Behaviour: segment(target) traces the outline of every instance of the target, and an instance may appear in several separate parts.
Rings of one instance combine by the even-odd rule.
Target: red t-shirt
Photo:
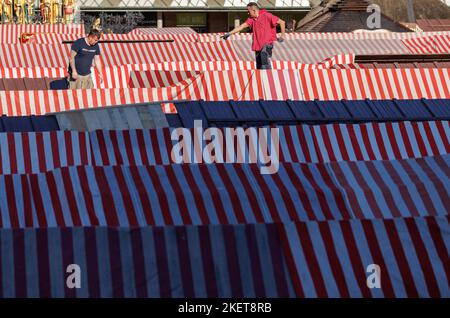
[[[260,51],[266,45],[271,44],[276,41],[276,26],[279,18],[266,11],[267,10],[260,10],[258,18],[253,18],[249,17],[245,23],[253,30],[253,36],[252,51]]]

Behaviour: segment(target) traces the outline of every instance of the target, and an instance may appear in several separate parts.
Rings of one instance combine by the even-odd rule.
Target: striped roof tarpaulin
[[[174,74],[192,74],[192,76],[198,75],[202,71],[255,70],[257,64],[253,61],[178,61],[173,62],[167,62],[103,67],[103,77],[104,81],[100,83],[98,74],[93,67],[90,73],[94,74],[93,79],[95,88],[115,88],[160,87],[171,86],[177,84],[177,80],[164,80],[167,78],[173,78]],[[0,78],[41,78],[46,77],[55,78],[67,76],[67,67],[14,67],[12,68],[0,68]],[[272,67],[276,70],[324,69],[343,64],[353,64],[355,56],[351,54],[337,55],[326,59],[317,64],[304,64],[293,61],[272,61]],[[181,77],[185,80],[186,76]]]
[[[45,34],[70,34],[82,36],[85,34],[84,25],[82,24],[0,24],[0,43],[20,43],[20,37],[22,33]]]
[[[168,61],[235,61],[239,59],[234,51],[231,42],[224,42],[202,43],[183,42],[163,43],[104,43],[100,44],[101,54],[103,65],[107,67],[111,66],[162,63]],[[3,68],[24,67],[67,67],[70,48],[70,44],[29,44],[25,45],[13,44],[2,44],[0,48],[0,61]]]
[[[4,79],[17,78],[45,78],[43,77],[56,78],[65,77],[67,74],[67,68],[59,67],[18,67],[8,68],[0,67],[0,80],[4,78]]]
[[[212,101],[235,100],[257,100],[261,99],[272,100],[336,100],[345,99],[349,100],[374,99],[418,99],[422,98],[435,99],[450,99],[450,69],[314,69],[312,70],[261,70],[205,71],[196,76],[186,80],[183,84],[168,87],[150,88],[87,89],[81,90],[0,91],[0,113],[9,116],[38,114],[96,107],[168,100],[201,100]],[[116,77],[122,82],[128,83],[128,79]],[[164,111],[173,112],[172,107]]]
[[[362,55],[385,54],[410,54],[408,48],[399,40],[372,40],[287,40],[282,43],[274,43],[273,56],[273,60],[294,61],[305,63],[317,63],[328,57],[339,54],[353,54]],[[232,41],[234,47],[241,60],[254,60],[254,52],[251,51],[251,40],[241,40],[239,41]]]
[[[272,225],[221,226],[149,227],[130,229],[120,228],[88,227],[37,229],[0,230],[0,260],[0,276],[2,280],[0,287],[0,297],[6,298],[17,297],[81,297],[134,298],[155,297],[160,298],[179,297],[252,297],[295,297],[294,291],[278,237],[277,229]],[[68,275],[65,270],[72,263],[80,266],[82,284],[80,289],[68,289],[66,283]]]
[[[389,220],[360,220],[295,223],[283,224],[278,226],[292,280],[297,297],[323,297],[406,298],[450,297],[449,279],[450,275],[448,264],[449,260],[448,248],[449,232],[448,216],[444,217],[400,218]],[[374,269],[367,270],[372,264],[379,266],[381,288],[367,288],[367,273]]]
[[[130,78],[129,87],[133,88],[140,87],[161,87],[172,86],[191,78],[196,76],[201,73],[198,71],[132,71],[130,74]]]
[[[399,40],[439,35],[446,35],[450,34],[450,31],[441,31],[439,32],[422,32],[418,33],[412,32],[300,32],[286,33],[285,35],[287,40]],[[202,42],[205,41],[222,41],[221,36],[226,33],[202,33],[198,35],[198,41]],[[232,35],[227,41],[252,40],[252,33],[241,33]]]
[[[133,30],[132,29],[132,33],[139,33],[148,35],[159,34],[169,34],[173,35],[192,34],[196,34],[198,33],[191,28],[189,27],[173,27],[155,28],[150,27],[148,28],[137,28]]]
[[[126,130],[120,131],[108,130],[88,132],[64,131],[17,133],[0,133],[0,174],[24,174],[44,172],[63,167],[83,165],[105,166],[112,165],[140,166],[167,165],[175,164],[170,153],[179,140],[170,140],[174,129],[165,128],[146,130]],[[351,161],[392,160],[444,155],[450,153],[450,144],[448,140],[450,129],[448,121],[425,122],[404,122],[394,123],[382,123],[285,126],[278,127],[279,151],[279,161],[283,163],[319,163]],[[256,150],[256,140],[244,145],[237,139],[236,146]],[[192,162],[214,161],[208,155],[201,159],[194,156]],[[203,141],[198,143],[203,149],[207,144]],[[274,142],[263,139],[270,147]],[[228,142],[224,140],[222,154]],[[248,156],[248,150],[244,150],[244,155]],[[262,142],[263,134],[257,141]],[[266,161],[259,158],[258,163]],[[194,149],[190,149],[194,155]]]
[[[303,96],[304,100],[337,100],[344,99],[353,100],[369,98],[370,99],[390,99],[394,98],[401,99],[440,98],[450,98],[450,69],[343,69],[339,70],[332,69],[328,70],[305,70],[299,72]]]
[[[449,232],[448,217],[422,217],[387,220],[361,220],[227,226],[221,225],[174,227],[142,227],[133,229],[94,227],[0,230],[1,258],[0,271],[2,278],[0,296],[5,298],[18,297],[184,297],[353,297],[450,297],[447,246]],[[82,283],[80,289],[67,289],[67,269],[70,264],[77,264],[80,268]],[[375,263],[380,267],[381,287],[370,289],[367,284],[367,267]]]
[[[50,44],[29,44],[25,45],[17,44],[0,44],[0,60],[2,68],[12,68],[17,67],[21,68],[34,67],[47,67],[52,68],[67,67],[68,63],[70,49],[70,45]]]
[[[275,222],[337,220],[409,217],[414,216],[448,216],[447,206],[450,202],[450,155],[415,159],[384,161],[322,163],[318,164],[281,163],[277,173],[264,175],[257,164],[200,164],[160,166],[109,166],[103,167],[83,166],[63,168],[44,173],[21,175],[0,175],[0,197],[2,201],[0,227],[5,228],[72,226],[143,226],[268,223]]]
[[[160,63],[168,61],[235,61],[239,59],[234,50],[231,43],[223,41],[224,42],[204,43],[181,42],[165,43],[129,43],[125,44],[117,43],[105,43],[101,44],[102,56],[105,66],[110,66],[128,64],[139,64]]]
[[[438,35],[425,37],[406,39],[402,40],[403,42],[413,54],[446,54],[450,53],[450,34],[445,35]]]

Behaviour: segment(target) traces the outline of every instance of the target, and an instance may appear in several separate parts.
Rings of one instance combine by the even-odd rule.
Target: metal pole
[[[414,11],[413,0],[407,0],[407,9],[408,19],[410,23],[414,23],[416,22],[415,15]]]

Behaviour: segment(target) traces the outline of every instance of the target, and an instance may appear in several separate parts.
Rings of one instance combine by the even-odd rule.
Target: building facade
[[[146,26],[153,27],[190,27],[199,32],[221,32],[229,30],[240,24],[247,18],[246,5],[250,0],[246,1],[236,0],[78,0],[77,4],[80,11],[85,12],[96,13],[101,11],[106,12],[115,12],[138,11],[144,13]],[[310,9],[310,0],[258,0],[260,6],[271,11],[287,21],[298,21],[305,16]]]

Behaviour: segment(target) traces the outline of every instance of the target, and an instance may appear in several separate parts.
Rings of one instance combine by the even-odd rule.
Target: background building
[[[81,11],[87,13],[97,14],[101,11],[123,13],[127,11],[141,12],[145,15],[144,25],[158,27],[190,27],[199,32],[222,32],[233,28],[244,21],[247,17],[246,6],[249,1],[233,0],[78,0],[78,6]],[[305,16],[310,9],[310,4],[308,0],[259,0],[258,2],[262,7],[271,11],[286,21],[294,20],[298,21]]]

